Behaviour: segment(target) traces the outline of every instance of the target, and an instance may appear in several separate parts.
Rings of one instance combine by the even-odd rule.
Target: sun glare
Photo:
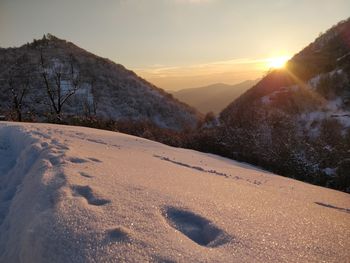
[[[288,56],[281,56],[279,57],[275,57],[268,59],[267,64],[269,68],[278,69],[283,68],[286,64],[286,62],[291,58]]]

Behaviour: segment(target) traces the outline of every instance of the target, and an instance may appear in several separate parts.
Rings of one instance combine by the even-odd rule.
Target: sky
[[[125,66],[160,87],[169,90],[197,87],[219,82],[233,84],[249,79],[255,79],[263,76],[269,68],[267,62],[270,58],[282,56],[291,56],[313,41],[320,33],[325,31],[333,25],[349,16],[350,0],[198,0],[23,0],[0,0],[0,47],[19,46],[36,38],[41,38],[44,33],[50,33],[60,38],[66,39],[91,52],[110,59]]]

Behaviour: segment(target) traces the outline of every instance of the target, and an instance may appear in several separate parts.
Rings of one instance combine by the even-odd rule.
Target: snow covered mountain
[[[350,18],[331,28],[290,60],[285,69],[272,71],[255,86],[227,107],[221,114],[222,125],[219,132],[222,143],[229,155],[238,158],[269,168],[281,174],[318,184],[343,190],[350,191],[350,49]]]
[[[241,83],[231,85],[220,83],[214,84],[207,86],[197,88],[183,89],[179,91],[173,92],[174,97],[188,104],[195,108],[199,111],[204,114],[211,112],[218,114],[232,102],[247,90],[253,86],[259,81],[255,80],[248,80]]]
[[[349,214],[350,195],[275,175],[248,165],[213,155],[172,147],[124,134],[87,128],[48,124],[20,124],[2,122],[0,129],[0,262],[12,263],[71,262],[293,262],[347,262],[350,256],[350,239]]]
[[[197,122],[199,115],[196,111],[183,103],[173,99],[171,95],[149,83],[121,65],[94,55],[78,47],[71,43],[48,34],[41,39],[17,48],[0,49],[0,115],[4,115],[10,119],[39,120],[39,121],[54,118],[58,115],[61,120],[70,117],[94,117],[106,120],[127,120],[151,122],[159,127],[177,130],[194,127]],[[22,115],[18,118],[18,112]]]

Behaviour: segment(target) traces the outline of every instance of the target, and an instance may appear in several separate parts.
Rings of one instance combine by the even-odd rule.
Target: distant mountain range
[[[237,98],[247,90],[256,84],[259,80],[248,80],[238,84],[231,85],[220,83],[210,85],[202,87],[185,89],[179,90],[172,93],[174,97],[197,109],[199,111],[204,114],[211,112],[217,114],[220,112],[234,100]]]
[[[243,160],[263,166],[278,173],[305,181],[350,192],[350,45],[350,18],[337,24],[292,58],[288,63],[285,69],[273,70],[256,85],[230,104],[220,115],[220,124],[211,136],[218,144],[216,148],[226,152],[230,157]],[[209,139],[205,137],[206,143]]]
[[[194,109],[175,99],[169,94],[151,84],[123,66],[104,58],[99,57],[82,49],[71,43],[49,34],[40,39],[16,48],[0,48],[0,115],[5,115],[6,119],[19,120],[17,119],[44,121],[57,118],[62,121],[72,117],[91,117],[108,120],[127,120],[152,123],[158,127],[179,130],[196,127],[200,114]]]

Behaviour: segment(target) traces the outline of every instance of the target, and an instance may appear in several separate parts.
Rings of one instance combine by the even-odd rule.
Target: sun
[[[270,58],[267,60],[267,64],[268,68],[277,69],[283,68],[286,64],[287,62],[290,58],[289,56],[279,56],[281,57],[276,57]]]

